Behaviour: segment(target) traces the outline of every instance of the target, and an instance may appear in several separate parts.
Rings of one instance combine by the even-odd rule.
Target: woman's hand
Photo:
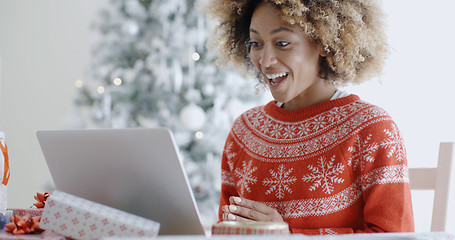
[[[281,215],[274,209],[262,203],[238,197],[233,197],[229,197],[230,205],[226,205],[222,207],[223,213],[223,221],[252,221],[275,222],[283,222]]]

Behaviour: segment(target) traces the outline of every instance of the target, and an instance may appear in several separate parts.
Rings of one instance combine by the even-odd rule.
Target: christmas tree
[[[166,127],[172,129],[184,161],[184,165],[196,198],[200,211],[207,221],[215,221],[217,212],[220,188],[220,162],[225,140],[235,117],[248,108],[259,104],[259,97],[255,93],[254,80],[248,81],[234,73],[232,69],[220,68],[214,64],[215,56],[205,45],[211,31],[209,25],[199,7],[203,3],[192,0],[113,0],[108,8],[103,10],[94,25],[99,39],[93,51],[92,61],[88,74],[87,81],[77,83],[80,90],[76,102],[80,106],[84,106],[90,108],[90,122],[99,127],[125,128],[132,127]]]

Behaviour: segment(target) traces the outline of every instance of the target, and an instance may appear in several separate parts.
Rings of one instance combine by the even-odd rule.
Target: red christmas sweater
[[[222,159],[222,185],[219,218],[222,219],[222,206],[229,204],[228,197],[239,196],[264,203],[269,206],[275,208],[289,225],[291,232],[309,234],[334,234],[368,232],[403,232],[414,231],[414,225],[408,174],[406,152],[402,137],[397,126],[392,119],[383,109],[360,100],[355,94],[318,104],[304,109],[289,111],[281,108],[273,101],[264,106],[254,108],[244,113],[235,121],[227,139]]]

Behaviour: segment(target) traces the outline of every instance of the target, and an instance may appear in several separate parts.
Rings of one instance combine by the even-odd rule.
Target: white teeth
[[[266,74],[266,77],[269,79],[274,79],[280,77],[286,76],[288,73],[286,72],[282,72],[284,73],[274,74]]]

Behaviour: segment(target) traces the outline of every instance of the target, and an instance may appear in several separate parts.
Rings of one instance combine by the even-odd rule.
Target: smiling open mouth
[[[269,79],[271,87],[278,84],[284,80],[286,79],[289,74],[288,72],[282,72],[284,73],[272,74],[265,74],[268,79]]]

